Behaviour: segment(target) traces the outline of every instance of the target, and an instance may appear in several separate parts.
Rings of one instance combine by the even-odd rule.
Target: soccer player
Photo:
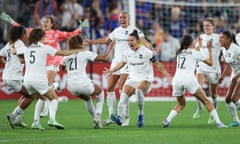
[[[129,14],[125,11],[122,11],[119,16],[119,20],[120,26],[115,29],[110,33],[108,37],[100,38],[102,39],[91,40],[85,41],[89,44],[105,44],[109,43],[113,40],[115,42],[114,57],[111,64],[111,68],[113,68],[118,63],[122,61],[122,55],[123,55],[125,51],[129,49],[128,42],[128,38],[129,34],[133,32],[133,30],[137,29],[140,39],[141,43],[147,47],[147,48],[152,49],[152,47],[150,43],[144,38],[144,34],[135,27],[130,25],[130,18]],[[109,114],[109,118],[105,121],[105,124],[108,125],[112,123],[111,118],[110,120],[111,114],[115,113],[116,98],[114,90],[116,85],[119,79],[119,84],[120,94],[121,96],[121,91],[124,83],[128,77],[127,66],[124,66],[124,67],[114,73],[108,77],[107,98],[107,102]],[[128,103],[125,109],[125,114],[123,126],[127,126],[129,123],[130,118],[129,115],[129,105]]]
[[[59,43],[60,42],[65,40],[72,36],[76,35],[80,33],[81,33],[81,29],[88,26],[88,21],[85,21],[80,24],[79,28],[75,30],[72,32],[65,32],[57,30],[55,25],[54,20],[52,16],[46,16],[41,19],[41,28],[45,31],[46,35],[46,37],[44,43],[45,44],[51,46],[56,49],[59,50],[61,49]],[[55,82],[54,84],[56,74],[59,70],[59,66],[62,62],[62,57],[60,56],[48,56],[46,66],[47,64],[47,76],[50,83],[51,84],[56,88],[60,87],[59,84],[60,83]],[[37,102],[38,107],[41,107],[44,103],[44,108],[41,114],[41,116],[45,117],[46,116],[48,115],[48,101],[44,101],[40,99],[39,98],[39,102]],[[2,14],[1,12],[0,19],[1,19],[12,24],[13,25],[20,25],[12,19],[9,15],[3,12]],[[28,33],[33,29],[31,28],[27,28]]]
[[[207,42],[212,39],[212,50],[213,64],[210,66],[203,62],[204,61],[199,61],[197,65],[198,65],[197,70],[197,79],[201,86],[203,86],[205,82],[205,78],[208,80],[209,86],[208,85],[210,97],[209,100],[211,100],[216,110],[217,106],[217,97],[218,79],[221,73],[221,69],[219,59],[220,59],[221,49],[219,41],[219,34],[214,33],[214,23],[212,19],[208,18],[203,21],[203,26],[204,34],[201,34],[200,37],[202,40],[202,47],[200,47],[200,52],[201,52],[206,55],[209,55],[207,48]],[[200,114],[202,111],[202,105],[201,101],[197,98],[197,109],[195,113],[193,115],[193,119],[198,119],[200,118]],[[208,120],[208,124],[214,123],[215,122],[213,118],[213,117],[210,116]]]
[[[2,77],[3,81],[7,86],[9,88],[17,92],[22,95],[19,99],[18,104],[18,106],[9,114],[7,114],[7,118],[11,127],[15,129],[15,126],[23,127],[27,127],[27,123],[26,125],[22,120],[23,111],[30,105],[34,98],[34,97],[29,95],[26,90],[22,83],[23,79],[23,70],[24,64],[22,64],[18,56],[18,55],[13,54],[11,51],[11,46],[15,45],[14,46],[18,52],[22,51],[19,49],[26,48],[25,44],[27,43],[28,39],[26,32],[26,29],[22,26],[11,26],[8,32],[8,42],[5,47],[1,49],[0,54],[1,57],[5,57],[6,59]]]
[[[153,51],[150,50],[145,47],[140,45],[140,38],[137,30],[134,30],[133,32],[129,34],[128,39],[128,44],[130,48],[130,49],[126,50],[124,54],[123,55],[122,61],[116,64],[116,66],[115,66],[110,69],[106,69],[105,74],[110,76],[115,72],[119,70],[126,65],[128,66],[129,75],[123,87],[123,92],[121,93],[120,100],[118,107],[118,115],[112,114],[111,115],[112,120],[116,122],[118,125],[122,125],[122,117],[124,114],[123,108],[128,104],[129,99],[135,92],[138,100],[138,119],[137,126],[139,127],[143,127],[144,125],[144,94],[150,91],[151,87],[151,84],[153,80],[153,70],[152,63],[156,62],[159,69],[165,75],[170,78],[169,74],[162,65],[161,63],[157,62],[156,61]]]
[[[221,83],[223,79],[229,71],[232,71],[231,76],[231,82],[227,92],[225,100],[227,105],[227,108],[232,117],[233,121],[228,125],[233,127],[236,126],[240,126],[240,123],[238,115],[236,111],[236,106],[239,111],[240,109],[240,84],[240,80],[239,82],[240,74],[240,48],[237,44],[234,36],[228,31],[225,31],[221,33],[220,38],[220,43],[223,48],[223,54],[226,64],[225,68],[220,78],[219,79],[219,83]]]
[[[213,64],[212,53],[212,42],[211,40],[207,42],[207,48],[209,53],[209,57],[207,57],[200,52],[194,49],[195,44],[195,40],[189,35],[186,35],[182,38],[180,50],[177,56],[177,60],[176,71],[172,82],[173,90],[172,95],[176,97],[178,104],[178,105],[173,108],[170,112],[166,119],[162,123],[164,128],[169,127],[170,123],[175,116],[185,107],[186,103],[186,101],[184,95],[185,90],[186,90],[195,96],[200,100],[201,100],[206,107],[210,114],[215,120],[218,128],[224,128],[226,127],[220,120],[217,112],[212,103],[207,98],[205,93],[199,84],[194,74],[194,71],[196,66],[196,62],[198,61],[202,61],[211,66]],[[202,41],[200,37],[198,41],[200,47],[201,47]]]
[[[81,36],[77,35],[72,37],[68,40],[68,46],[71,51],[75,49],[82,50],[77,53],[67,56],[66,55],[63,59],[63,65],[67,71],[68,75],[67,84],[68,84],[67,88],[71,93],[73,95],[77,96],[86,101],[86,105],[89,112],[93,118],[94,126],[94,128],[102,128],[101,115],[104,102],[104,94],[101,87],[88,78],[86,71],[86,68],[88,61],[106,61],[111,53],[113,46],[110,46],[110,47],[106,54],[102,56],[99,56],[89,51],[84,49],[83,42],[83,40]],[[96,111],[92,101],[92,96],[96,94]]]
[[[24,78],[24,85],[30,95],[35,93],[37,92],[41,95],[46,97],[50,100],[49,105],[49,113],[50,117],[48,121],[48,125],[54,127],[58,129],[64,129],[64,126],[56,121],[55,117],[57,110],[58,103],[57,96],[53,88],[49,82],[47,78],[46,67],[47,56],[50,55],[54,56],[55,55],[64,56],[73,54],[79,51],[80,50],[57,50],[50,46],[44,44],[45,40],[45,31],[39,28],[38,28],[31,30],[29,37],[29,47],[25,49],[24,53],[24,57],[26,68],[26,70]],[[40,124],[40,108],[36,105],[35,109],[34,120],[32,127],[34,129],[38,129],[42,130],[44,129]]]

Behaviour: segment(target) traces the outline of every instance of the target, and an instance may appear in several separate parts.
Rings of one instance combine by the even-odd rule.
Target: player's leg
[[[198,88],[195,94],[195,96],[196,96],[202,101],[206,108],[209,112],[212,117],[213,117],[217,124],[218,129],[219,128],[223,128],[228,127],[224,125],[221,121],[216,110],[213,105],[206,96],[206,95],[202,88]]]
[[[230,85],[227,91],[226,97],[225,100],[227,106],[227,110],[228,110],[232,118],[232,122],[227,126],[233,126],[231,127],[238,126],[239,126],[240,121],[238,115],[236,106],[232,100],[232,98],[233,92],[237,83],[237,80],[233,78],[230,83]]]
[[[124,112],[123,117],[123,121],[122,126],[128,126],[130,121],[129,110],[130,112],[129,99],[128,101],[125,106],[126,107],[122,107],[122,109]],[[121,95],[124,84],[127,79],[128,75],[129,74],[121,74],[120,76],[119,83],[119,87],[120,99],[122,95]]]
[[[147,92],[150,87],[151,83],[149,81],[143,80],[145,81],[141,81],[137,87],[136,90],[136,95],[138,98],[138,119],[137,126],[139,127],[143,127],[144,125],[144,93]]]
[[[125,113],[125,109],[126,105],[128,102],[128,97],[132,95],[134,93],[135,89],[135,88],[130,85],[129,85],[126,83],[123,88],[123,90],[120,97],[120,100],[118,104],[118,113],[117,115],[113,114],[111,115],[111,119],[119,125],[122,125],[122,117]]]
[[[104,121],[104,125],[108,125],[113,123],[113,121],[111,119],[111,114],[114,114],[116,111],[116,97],[114,89],[115,91],[115,87],[120,77],[119,75],[112,75],[108,77],[108,81],[107,94],[107,103],[109,115],[109,117]]]
[[[94,120],[94,128],[102,128],[102,126],[101,117],[103,108],[104,100],[104,93],[101,87],[96,84],[94,84],[94,94],[96,94],[96,114]]]
[[[163,124],[162,122],[164,128],[170,127],[169,126],[174,117],[176,117],[179,112],[183,109],[184,109],[185,105],[186,105],[186,101],[184,96],[176,96],[176,97],[178,104],[172,109],[167,117],[163,122]]]
[[[53,85],[55,80],[55,77],[57,73],[57,72],[54,68],[56,67],[53,65],[49,65],[51,66],[47,66],[47,77],[49,82],[53,87],[55,90],[56,88],[55,86],[57,85]],[[43,107],[43,108],[40,114],[41,117],[45,117],[48,116],[49,110],[49,101],[47,98],[45,102],[44,100]]]
[[[203,107],[201,100],[199,100],[195,95],[196,99],[196,104],[197,108],[194,114],[193,115],[193,119],[199,119],[202,111]],[[204,74],[199,71],[198,71],[197,75],[197,79],[200,85],[202,86],[204,84],[205,80]]]

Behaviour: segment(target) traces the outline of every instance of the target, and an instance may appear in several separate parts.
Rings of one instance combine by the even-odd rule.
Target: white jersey
[[[88,79],[87,73],[86,72],[86,68],[88,61],[94,61],[97,56],[98,55],[94,53],[87,50],[83,50],[85,51],[81,51],[75,54],[70,55],[68,56],[64,56],[63,60],[63,64],[64,66],[65,64],[68,75],[68,82],[72,83],[76,82],[80,82],[77,80],[82,79]]]
[[[184,80],[187,78],[191,78],[196,76],[194,74],[195,70],[197,61],[201,61],[206,60],[207,57],[200,52],[196,50],[189,48],[184,51],[181,52],[177,57],[177,62],[175,76],[173,77]]]
[[[125,52],[125,51],[129,49],[128,42],[128,38],[129,34],[130,34],[135,30],[139,31],[138,32],[139,37],[144,37],[144,35],[140,30],[133,26],[129,26],[125,28],[119,27],[115,29],[109,34],[109,38],[113,41],[115,41],[114,57],[113,58],[114,61],[118,61],[118,62],[122,61],[122,57]]]
[[[235,38],[238,44],[239,46],[240,44],[240,33],[237,33]]]
[[[147,80],[150,82],[154,81],[153,80],[153,70],[152,63],[150,60],[153,56],[153,52],[145,47],[146,46],[140,46],[140,48],[136,51],[134,51],[130,49],[127,51],[125,53],[123,57],[123,61],[127,64],[129,73],[129,78],[135,80]]]
[[[202,42],[202,46],[200,50],[204,55],[209,56],[208,50],[207,47],[207,43],[209,40],[213,40],[212,46],[213,45],[212,51],[213,65],[211,66],[208,65],[203,62],[199,62],[198,65],[198,69],[204,72],[208,72],[221,73],[221,69],[219,59],[221,51],[221,47],[219,41],[219,35],[214,33],[210,35],[204,34],[203,34],[199,37],[201,37],[203,41]]]
[[[32,44],[27,48],[26,48],[24,52],[24,56],[26,68],[25,76],[24,77],[24,81],[48,81],[47,78],[46,62],[48,54],[49,55],[54,56],[57,51],[57,50],[40,42],[36,43],[38,44]]]
[[[4,48],[2,48],[0,52],[0,56],[6,57],[6,63],[3,72],[2,79],[7,80],[22,80],[23,78],[23,69],[24,65],[20,63],[18,56],[11,53],[9,45],[9,43],[7,43]],[[18,50],[26,47],[24,43],[20,40],[18,40],[14,43],[14,48],[15,46],[17,52],[18,54]]]
[[[230,47],[229,48],[229,49],[222,48],[224,49],[222,49],[224,58],[226,63],[230,64],[230,65],[232,69],[232,76],[233,76],[240,72],[240,47],[234,43],[231,43]]]

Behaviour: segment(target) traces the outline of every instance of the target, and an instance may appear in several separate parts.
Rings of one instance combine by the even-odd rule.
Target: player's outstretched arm
[[[15,26],[19,26],[21,24],[19,24],[14,20],[13,20],[11,16],[4,12],[2,12],[0,16],[0,19],[9,23]]]

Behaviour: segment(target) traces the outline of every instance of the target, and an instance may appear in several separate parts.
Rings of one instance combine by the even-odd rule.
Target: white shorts
[[[23,81],[21,80],[3,80],[3,81],[7,86],[8,88],[15,91],[16,92],[20,92],[22,88],[23,84]]]
[[[78,82],[73,82],[75,83],[68,82],[67,88],[69,92],[73,95],[78,96],[82,95],[85,96],[89,96],[93,94],[94,90],[94,85],[93,81],[92,81],[89,79],[85,80],[87,79],[83,80],[82,80]]]
[[[138,81],[129,79],[127,79],[124,85],[128,85],[136,89],[137,89],[137,88],[142,81]],[[145,94],[151,91],[152,87],[151,89],[151,83],[150,86],[145,90],[142,92]]]
[[[41,95],[45,95],[49,90],[50,89],[52,88],[50,83],[49,82],[33,81],[24,81],[24,85],[27,90],[29,94],[30,95],[31,95],[37,92]]]
[[[183,96],[186,89],[189,93],[194,94],[195,94],[198,88],[200,88],[200,84],[198,83],[197,79],[186,79],[186,81],[180,80],[182,81],[176,80],[178,79],[173,79],[172,84],[173,90],[172,95],[175,96]]]
[[[48,72],[49,71],[53,71],[58,72],[59,70],[59,65],[57,64],[53,65],[46,66]]]
[[[209,72],[203,71],[199,69],[197,69],[197,74],[204,74],[206,77],[209,83],[216,84],[218,83],[218,80],[220,76],[220,73],[214,72]]]
[[[117,75],[124,74],[128,74],[128,69],[127,64],[119,70],[113,73],[113,74]],[[110,69],[111,69],[117,65],[120,61],[115,61],[113,60],[111,64]]]

